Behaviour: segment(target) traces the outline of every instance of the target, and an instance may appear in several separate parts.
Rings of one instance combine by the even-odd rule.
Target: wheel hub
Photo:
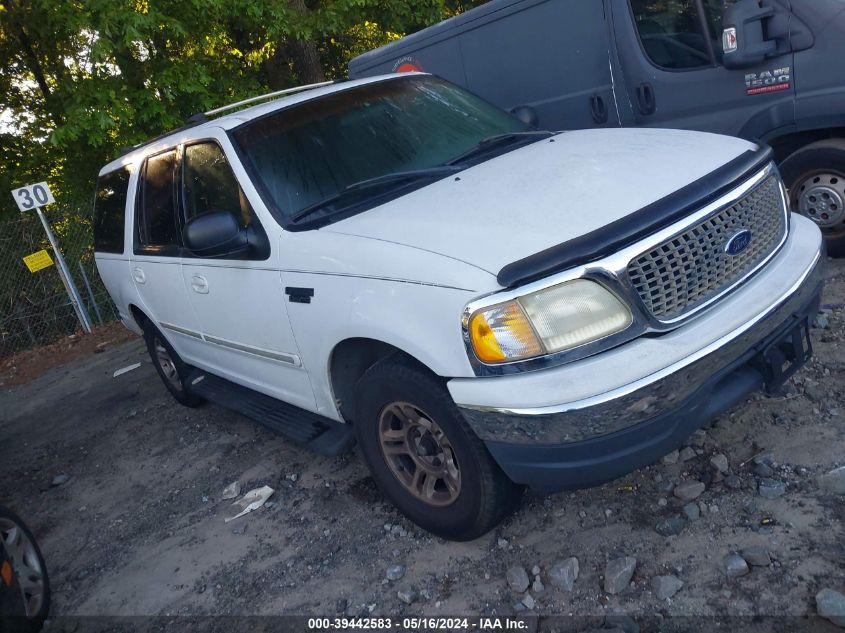
[[[384,459],[392,473],[408,492],[429,505],[442,507],[452,504],[460,494],[461,484],[461,473],[451,442],[442,429],[425,412],[407,402],[394,402],[383,408],[379,421],[379,442]]]
[[[176,390],[181,391],[182,385],[177,368],[167,349],[160,340],[156,337],[154,344],[156,359],[168,383]]]
[[[800,213],[816,222],[822,229],[836,229],[845,224],[845,174],[823,173],[806,178],[798,188],[797,195],[797,206]]]

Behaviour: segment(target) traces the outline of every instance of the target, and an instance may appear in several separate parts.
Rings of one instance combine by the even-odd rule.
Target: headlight
[[[632,313],[616,296],[597,283],[585,280],[575,280],[536,292],[474,313],[469,318],[468,331],[475,354],[482,362],[490,364],[517,361],[568,350],[603,338],[626,329],[632,322]]]

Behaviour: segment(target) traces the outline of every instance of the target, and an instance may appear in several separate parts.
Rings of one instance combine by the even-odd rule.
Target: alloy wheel
[[[45,573],[38,555],[35,545],[18,524],[8,518],[0,517],[0,539],[10,559],[24,598],[26,616],[30,618],[35,617],[40,613],[44,603],[46,590],[45,585]]]
[[[154,341],[154,347],[156,360],[160,367],[166,380],[172,387],[178,391],[182,391],[182,383],[176,366],[168,350],[158,337]]]

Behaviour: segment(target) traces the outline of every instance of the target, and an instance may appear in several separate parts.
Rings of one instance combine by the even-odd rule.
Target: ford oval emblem
[[[727,242],[724,249],[727,254],[731,256],[737,256],[746,250],[749,246],[752,240],[752,234],[750,230],[742,230],[731,237]]]

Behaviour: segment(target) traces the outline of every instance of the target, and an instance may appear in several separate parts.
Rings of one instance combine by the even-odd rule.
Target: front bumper
[[[658,371],[612,389],[603,390],[602,353],[583,365],[595,373],[596,393],[563,404],[516,408],[467,404],[456,396],[460,409],[473,430],[484,440],[492,456],[513,481],[545,489],[583,488],[607,481],[654,462],[678,446],[696,429],[737,404],[763,385],[764,377],[754,362],[762,350],[791,330],[799,319],[812,317],[818,309],[823,283],[823,244],[819,233],[798,220],[795,233],[783,252],[770,264],[769,279],[756,280],[723,303],[759,300],[762,295],[768,296],[766,304],[754,303],[754,316],[692,353]],[[523,395],[533,377],[525,375],[507,378],[482,379],[499,393],[510,391],[501,381],[518,381]],[[462,391],[455,381],[449,385],[454,397]],[[547,381],[549,372],[537,372],[536,380]],[[559,392],[567,393],[566,381],[557,383]],[[693,335],[682,327],[675,336]],[[772,296],[772,285],[781,290]],[[624,361],[625,350],[616,351]],[[628,361],[637,364],[636,354]],[[609,363],[606,372],[614,372]]]

